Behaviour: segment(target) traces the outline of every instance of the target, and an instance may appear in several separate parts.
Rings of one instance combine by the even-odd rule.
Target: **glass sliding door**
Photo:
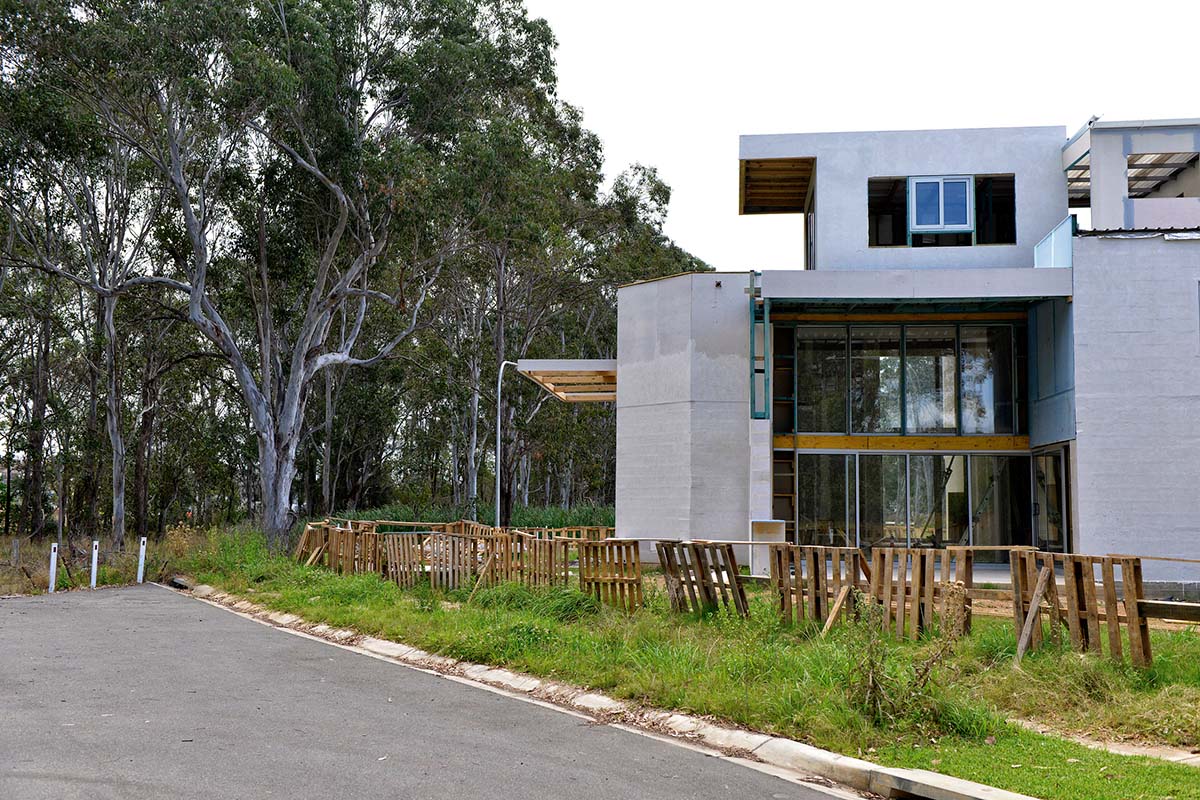
[[[1034,521],[1035,545],[1040,549],[1056,552],[1066,552],[1067,538],[1066,501],[1062,451],[1034,455]]]
[[[1030,458],[1026,456],[998,455],[971,455],[970,460],[970,496],[973,545],[979,547],[1002,547],[1032,544],[1030,481]],[[1007,561],[1005,554],[983,552],[974,555],[977,562]]]
[[[889,454],[859,454],[858,459],[858,509],[859,543],[860,547],[887,546],[905,546],[907,541],[907,519],[906,456]]]
[[[1012,327],[1005,325],[965,325],[960,328],[961,364],[961,413],[963,434],[1011,434],[1014,430],[1014,387]]]
[[[797,542],[803,545],[844,546],[854,546],[854,456],[841,454],[820,454],[800,453],[797,458]]]
[[[806,433],[847,433],[847,331],[845,327],[813,327],[803,326],[796,329],[795,341],[797,385],[796,424],[795,431]]]
[[[906,432],[914,434],[953,434],[957,432],[957,382],[956,327],[950,326],[910,326],[906,328],[904,359]]]
[[[909,480],[910,546],[942,547],[968,544],[966,457],[962,455],[940,455],[914,454],[909,457]]]
[[[901,433],[901,328],[897,326],[857,326],[850,329],[851,343],[851,385],[850,389],[851,429],[852,433]]]

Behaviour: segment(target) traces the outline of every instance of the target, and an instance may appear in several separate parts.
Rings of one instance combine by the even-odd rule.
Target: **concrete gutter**
[[[925,798],[929,800],[1035,800],[1027,796],[925,770],[886,767],[781,737],[717,725],[701,717],[636,706],[580,687],[554,682],[500,668],[439,656],[404,644],[362,635],[350,630],[309,623],[294,614],[272,612],[245,599],[202,585],[184,593],[268,625],[307,635],[404,665],[564,708],[619,727],[663,734],[704,746],[728,755],[766,764],[793,773],[804,773],[798,779],[812,781],[811,775],[884,798]]]

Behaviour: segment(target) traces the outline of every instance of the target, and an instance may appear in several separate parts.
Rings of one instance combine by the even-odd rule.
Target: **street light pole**
[[[501,449],[502,445],[501,436],[501,388],[504,371],[507,366],[516,366],[516,362],[506,360],[501,362],[497,380],[496,405],[496,431],[495,488],[494,500],[495,510],[495,527],[499,529],[501,521],[500,492],[501,488]]]

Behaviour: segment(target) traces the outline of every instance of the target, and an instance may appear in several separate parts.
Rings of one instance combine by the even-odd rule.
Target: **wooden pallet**
[[[857,548],[814,546],[803,546],[774,542],[768,546],[770,573],[770,584],[775,594],[781,619],[788,625],[808,619],[823,623],[850,609],[849,598],[853,590],[866,591],[869,572],[862,554]]]
[[[1140,559],[1133,557],[1115,557],[1027,552],[1014,557],[1010,565],[1012,585],[1013,622],[1018,638],[1017,662],[1031,649],[1039,647],[1045,638],[1042,622],[1043,613],[1050,617],[1049,637],[1057,642],[1065,625],[1072,650],[1103,655],[1106,639],[1109,657],[1121,663],[1124,659],[1121,624],[1126,626],[1130,662],[1137,667],[1149,667],[1152,661]],[[1059,597],[1056,574],[1063,573],[1063,598]]]
[[[403,588],[412,588],[425,578],[426,570],[424,540],[428,534],[407,532],[406,533],[382,534],[386,556],[386,577]]]
[[[970,632],[970,602],[967,593],[973,583],[973,553],[969,547],[955,547],[942,549],[920,548],[876,547],[871,550],[871,560],[869,596],[884,609],[882,624],[884,630],[894,630],[895,636],[915,639],[934,624],[935,614],[944,619],[961,619],[959,633]],[[961,590],[949,591],[952,584],[961,585]]]
[[[479,571],[479,555],[478,540],[475,536],[452,533],[432,533],[425,538],[425,546],[429,568],[430,583],[434,589],[449,590],[465,587],[473,577],[477,576]]]
[[[631,612],[644,605],[641,568],[638,552],[638,541],[608,539],[598,541],[582,541],[578,543],[579,555],[580,589],[585,593],[591,594],[604,603]]]
[[[328,529],[324,523],[309,523],[305,527],[294,551],[293,556],[295,560],[310,567],[324,556],[328,543]]]
[[[686,542],[675,540],[660,540],[655,544],[664,573],[668,595],[674,611],[702,614],[715,612],[722,605],[743,617],[748,617],[748,607],[732,544],[695,540]]]

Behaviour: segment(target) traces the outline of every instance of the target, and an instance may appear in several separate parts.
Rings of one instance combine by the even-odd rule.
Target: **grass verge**
[[[1195,670],[1196,634],[1156,636],[1157,668],[1149,673],[1131,673],[1087,656],[1046,650],[1027,658],[1021,674],[1011,668],[1010,634],[999,621],[977,619],[975,634],[949,648],[937,636],[914,644],[879,636],[869,624],[840,626],[824,641],[811,626],[780,626],[766,596],[752,596],[749,620],[721,614],[702,619],[669,614],[663,596],[650,591],[647,609],[630,617],[618,613],[571,589],[533,591],[515,584],[480,590],[468,606],[465,592],[438,596],[425,587],[406,592],[372,575],[338,576],[269,555],[258,537],[215,536],[186,565],[198,579],[271,608],[458,658],[505,667],[596,688],[621,699],[713,717],[890,765],[922,767],[1046,799],[1135,798],[1200,798],[1200,770],[1155,759],[1120,756],[1007,725],[1003,716],[1014,713],[1006,698],[1022,685],[1040,685],[1043,699],[1034,703],[1034,688],[1020,694],[1020,703],[1057,713],[1069,706],[1078,721],[1103,713],[1111,695],[1144,699],[1156,696],[1166,715],[1200,685]],[[1197,741],[1200,728],[1185,721],[1172,735],[1181,741]],[[1083,664],[1069,673],[1063,665]]]

